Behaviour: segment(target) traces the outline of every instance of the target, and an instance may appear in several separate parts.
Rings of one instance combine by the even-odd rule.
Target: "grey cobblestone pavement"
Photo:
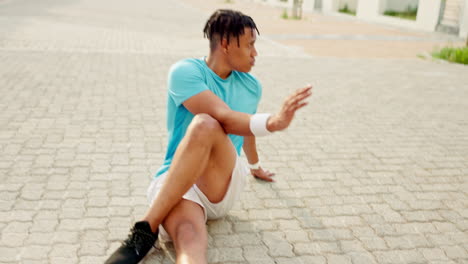
[[[260,55],[254,72],[265,86],[261,111],[276,111],[284,96],[307,83],[315,85],[313,99],[288,130],[258,141],[264,167],[276,171],[276,184],[259,182],[251,178],[241,200],[227,218],[209,222],[209,263],[216,263],[468,263],[468,67],[420,60],[314,58],[261,37],[258,44]],[[169,66],[180,58],[206,55],[208,44],[202,37],[201,29],[209,14],[177,1],[140,1],[0,0],[0,263],[100,263],[125,238],[129,228],[146,210],[146,187],[162,160],[166,144],[165,123],[165,82]],[[173,263],[172,244],[163,244],[145,259],[145,263]]]

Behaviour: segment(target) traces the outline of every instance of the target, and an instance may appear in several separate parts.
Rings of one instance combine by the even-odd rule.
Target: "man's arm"
[[[207,90],[191,97],[182,104],[194,115],[202,113],[208,114],[219,122],[224,129],[226,133],[244,136],[253,135],[249,127],[250,117],[251,115],[244,113],[231,110],[228,105],[212,92]]]
[[[244,153],[245,153],[249,164],[255,164],[259,162],[258,153],[257,154],[256,144],[256,140],[254,136],[244,136],[244,142],[243,147]]]
[[[250,119],[251,115],[244,113],[231,110],[227,104],[223,102],[220,98],[210,91],[203,91],[198,94],[193,96],[186,100],[183,104],[191,113],[195,115],[200,113],[204,113],[209,115],[218,121],[223,127],[226,133],[244,136],[254,136],[250,130]],[[282,130],[288,127],[292,120],[296,111],[308,104],[303,101],[311,95],[311,85],[297,90],[287,97],[278,113],[271,116],[267,122],[267,130],[271,132]]]
[[[244,153],[245,153],[249,164],[257,164],[259,161],[258,155],[256,147],[256,138],[253,136],[244,136],[244,142],[243,147]],[[250,169],[251,174],[255,177],[266,181],[270,181],[270,182],[274,181],[271,177],[275,175],[267,170],[265,170],[261,167],[257,168],[259,169]]]

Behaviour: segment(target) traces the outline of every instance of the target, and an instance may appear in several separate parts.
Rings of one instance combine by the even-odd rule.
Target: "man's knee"
[[[219,122],[208,114],[196,114],[188,128],[188,135],[197,139],[208,139],[216,133],[224,132]]]
[[[176,240],[178,243],[183,244],[187,246],[191,245],[192,246],[203,246],[206,242],[207,244],[207,236],[206,231],[201,228],[197,228],[197,226],[193,223],[189,221],[182,221],[181,223],[177,225],[175,232]]]

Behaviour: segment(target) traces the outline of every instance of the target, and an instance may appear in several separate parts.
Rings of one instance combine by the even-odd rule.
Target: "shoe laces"
[[[154,234],[149,233],[143,230],[132,228],[130,233],[128,237],[124,242],[125,245],[131,248],[134,248],[138,256],[139,255],[140,255],[142,248],[149,244],[153,247],[155,247],[153,242],[157,241],[154,238]]]

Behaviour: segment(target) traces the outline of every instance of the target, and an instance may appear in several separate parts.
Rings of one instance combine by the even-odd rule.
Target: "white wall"
[[[440,0],[422,0],[419,5],[418,7],[418,11],[416,23],[419,28],[430,31],[434,31],[439,21],[440,10],[442,4]]]
[[[266,0],[265,2],[273,6],[283,7],[288,8],[293,6],[293,0],[282,1],[278,0]]]
[[[322,11],[325,13],[333,12],[337,12],[338,10],[338,5],[339,0],[322,0]]]
[[[465,0],[462,6],[462,12],[460,20],[459,35],[461,38],[468,39],[468,0]]]
[[[386,0],[359,0],[357,6],[357,17],[358,17],[365,20],[371,20],[375,18],[380,13],[380,8],[382,5],[381,1],[382,2]]]
[[[302,7],[303,11],[314,11],[316,2],[315,0],[303,0],[303,2]]]

